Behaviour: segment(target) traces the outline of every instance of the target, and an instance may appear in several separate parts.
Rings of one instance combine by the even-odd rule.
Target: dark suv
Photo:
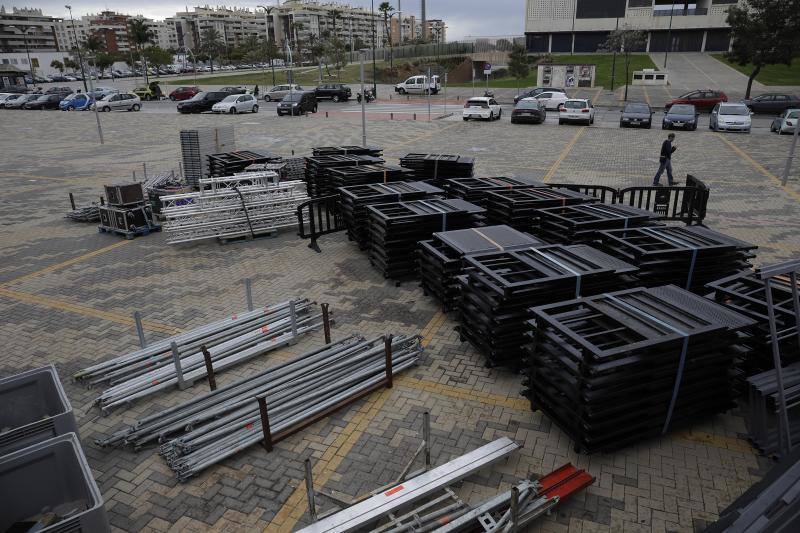
[[[190,99],[177,104],[177,111],[182,114],[197,113],[201,113],[205,111],[211,111],[213,105],[221,101],[232,93],[217,91],[213,91],[209,92],[200,92]]]
[[[285,96],[278,105],[277,110],[277,115],[280,116],[286,114],[292,115],[307,114],[308,112],[317,113],[317,105],[315,93],[312,91],[294,92]]]
[[[241,87],[226,86],[220,89],[220,92],[224,92],[228,94],[228,95],[233,94],[246,94],[246,92],[245,88]]]
[[[352,96],[352,92],[349,86],[339,83],[320,84],[314,91],[317,99],[330,98],[333,102],[346,101]]]

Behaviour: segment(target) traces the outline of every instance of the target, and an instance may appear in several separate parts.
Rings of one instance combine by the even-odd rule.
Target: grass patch
[[[611,89],[613,54],[597,54],[577,55],[552,55],[553,63],[584,64],[596,64],[596,73],[595,86]],[[530,76],[518,82],[515,78],[489,79],[490,88],[506,88],[529,87],[537,85],[537,74],[536,67],[532,66]],[[634,54],[630,56],[629,77],[628,83],[632,80],[633,72],[647,68],[658,69],[647,54]],[[617,55],[615,67],[615,88],[624,84],[625,76],[625,67],[624,56]],[[485,86],[485,77],[480,79],[476,79],[476,87]],[[464,87],[471,86],[471,83],[456,85]]]
[[[791,67],[783,64],[765,66],[755,79],[759,82],[765,85],[774,85],[783,86],[800,85],[800,57],[796,57],[793,61]],[[755,67],[751,63],[743,66],[730,61],[722,54],[712,54],[712,57],[739,71],[749,77]]]
[[[197,78],[197,85],[231,85],[235,86],[242,85],[250,87],[257,84],[262,88],[266,85],[272,86],[272,72],[270,68],[265,71],[254,71],[216,76],[205,76]],[[335,69],[328,67],[332,77],[328,77],[323,65],[323,82],[338,82],[352,84],[360,83],[360,63],[348,64],[337,76]],[[317,86],[319,77],[318,68],[308,66],[295,69],[294,77],[295,83],[308,88]],[[287,83],[287,71],[281,70],[275,70],[275,79],[277,84]],[[365,82],[372,83],[372,63],[365,65]],[[183,78],[177,81],[171,80],[170,85],[194,83],[193,76]],[[377,68],[384,68],[388,66],[382,62],[377,62]]]

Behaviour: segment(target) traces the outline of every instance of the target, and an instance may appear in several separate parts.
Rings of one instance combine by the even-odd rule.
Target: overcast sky
[[[447,23],[448,40],[456,40],[468,35],[476,36],[519,35],[523,34],[525,4],[523,0],[427,0],[427,18],[441,18]],[[75,16],[98,12],[107,9],[133,15],[140,14],[150,18],[161,19],[174,15],[178,11],[184,11],[187,3],[151,0],[137,0],[135,8],[129,6],[135,3],[110,0],[73,0],[71,5]],[[7,0],[0,0],[0,4],[10,11],[12,6],[17,7],[27,6],[41,8],[46,15],[65,18],[69,14],[64,7],[65,0],[27,0],[11,3]],[[419,17],[420,0],[400,0],[404,13],[412,13]],[[265,4],[265,0],[243,1],[224,5],[252,8],[259,4]],[[370,7],[370,0],[352,0],[345,3]],[[397,9],[397,0],[391,0],[392,5]],[[375,0],[376,9],[382,0]],[[196,4],[188,3],[189,10]],[[273,4],[275,0],[269,0],[268,4]],[[207,2],[211,5],[218,5],[214,2]]]

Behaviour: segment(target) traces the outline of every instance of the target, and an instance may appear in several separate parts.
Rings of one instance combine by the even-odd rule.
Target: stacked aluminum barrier
[[[383,336],[368,341],[357,334],[306,353],[290,361],[273,367],[252,377],[246,378],[177,406],[136,421],[133,425],[97,442],[101,446],[129,444],[136,448],[162,441],[161,454],[180,480],[184,480],[264,439],[262,424],[257,398],[265,398],[268,411],[270,440],[276,442],[351,401],[386,383],[387,375],[387,353]],[[391,367],[393,375],[416,364],[422,351],[419,337],[398,336],[391,339]]]
[[[322,314],[311,314],[313,302],[305,300],[289,301],[236,315],[160,341],[142,349],[79,371],[74,377],[91,385],[104,384],[108,386],[94,401],[104,412],[177,385],[181,387],[203,378],[208,374],[201,347],[206,347],[215,373],[285,345],[293,343],[300,336],[323,326]]]
[[[227,239],[269,233],[281,228],[297,225],[296,210],[299,205],[309,199],[303,183],[299,181],[276,183],[278,175],[273,172],[261,172],[201,180],[202,185],[210,187],[199,192],[167,196],[162,197],[162,214],[166,220],[164,228],[167,234],[167,242],[171,244],[194,241],[218,237]]]

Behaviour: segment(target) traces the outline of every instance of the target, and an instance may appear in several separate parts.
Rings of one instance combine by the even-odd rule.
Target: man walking
[[[671,155],[678,149],[673,144],[675,137],[675,133],[670,133],[667,140],[665,140],[662,144],[659,161],[660,161],[660,165],[653,182],[653,186],[660,186],[659,179],[666,168],[669,187],[674,185],[672,170]]]

